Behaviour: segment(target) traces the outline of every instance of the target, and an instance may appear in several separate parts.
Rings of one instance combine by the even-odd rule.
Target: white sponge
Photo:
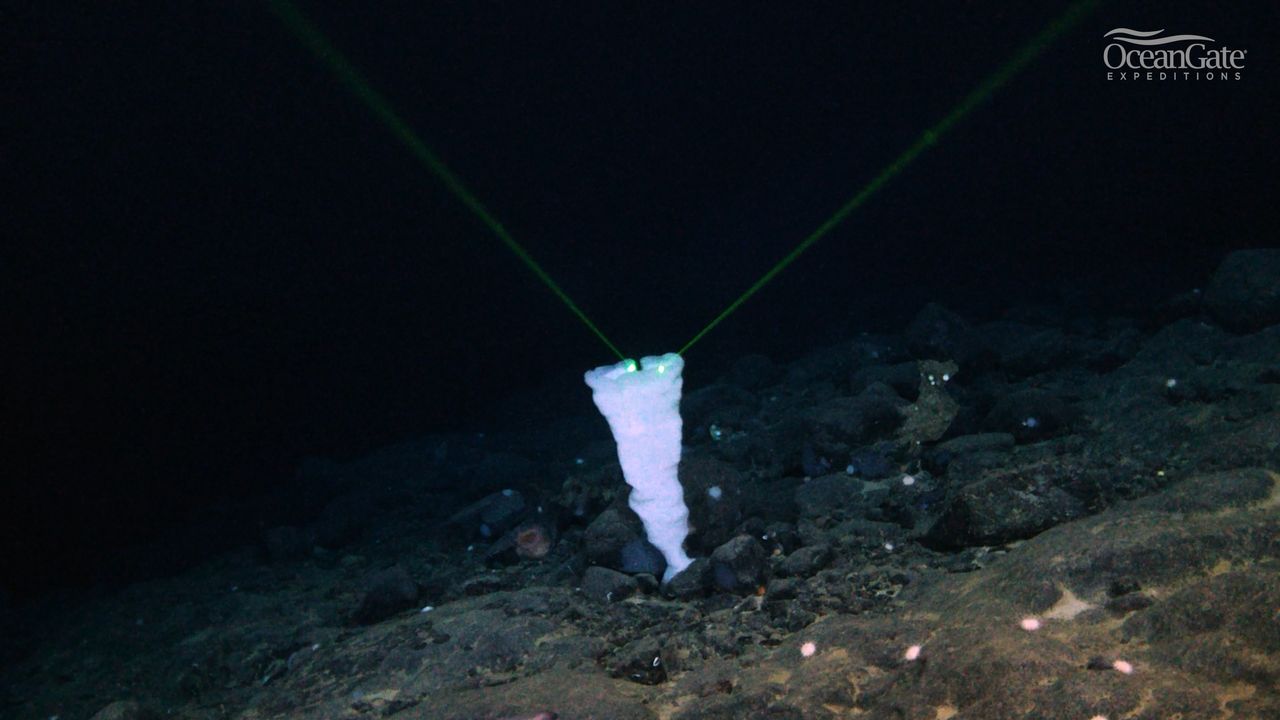
[[[682,383],[683,360],[677,353],[642,358],[639,364],[629,360],[591,370],[585,374],[585,381],[592,389],[595,403],[608,422],[615,440],[624,477],[632,489],[629,504],[643,522],[648,539],[664,556],[667,566],[663,580],[664,584],[691,563],[682,546],[688,532],[688,514],[677,472],[681,451],[682,420],[679,411]]]

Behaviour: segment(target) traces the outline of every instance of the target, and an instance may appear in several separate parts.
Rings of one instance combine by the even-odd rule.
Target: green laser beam
[[[391,133],[407,147],[411,154],[431,172],[555,295],[565,304],[574,315],[621,360],[626,358],[622,353],[526,250],[464,185],[461,181],[394,110],[390,104],[332,44],[319,29],[290,0],[270,0],[268,4],[283,24],[331,70],[340,82],[360,100]]]
[[[474,214],[493,232],[496,237],[620,359],[626,358],[569,296],[428,147],[407,124],[305,15],[290,0],[269,0],[270,6],[288,29],[323,62],[348,89]],[[960,101],[955,107],[889,164],[851,198],[732,302],[677,352],[682,355],[863,204],[945,134],[1006,83],[1099,4],[1102,0],[1080,0],[1075,2]]]
[[[682,356],[698,341],[728,317],[776,276],[868,200],[890,180],[904,170],[921,154],[1024,68],[1058,38],[1076,24],[1099,4],[1102,0],[1081,0],[1074,3],[1015,53],[1011,58],[981,82],[938,122],[926,131],[912,144],[793,249],[784,256],[692,338],[676,353]]]

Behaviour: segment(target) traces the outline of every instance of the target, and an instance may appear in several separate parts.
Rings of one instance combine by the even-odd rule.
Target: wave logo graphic
[[[1207,36],[1195,34],[1180,34],[1164,35],[1165,30],[1136,30],[1124,27],[1117,27],[1103,34],[1110,41],[1103,50],[1103,61],[1108,71],[1107,80],[1241,80],[1247,50],[1232,49]]]
[[[1191,41],[1202,41],[1215,42],[1212,38],[1200,35],[1188,34],[1183,34],[1160,37],[1155,37],[1163,33],[1163,29],[1152,31],[1139,31],[1126,28],[1116,28],[1107,32],[1104,37],[1113,37],[1117,41],[1135,45],[1145,46],[1162,45],[1176,42]]]

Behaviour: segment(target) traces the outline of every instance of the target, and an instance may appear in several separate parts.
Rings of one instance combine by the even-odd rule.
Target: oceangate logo
[[[1193,34],[1161,35],[1165,30],[1141,31],[1126,28],[1114,28],[1103,36],[1112,40],[1104,49],[1103,58],[1109,80],[1199,80],[1212,81],[1241,79],[1247,50],[1229,48],[1225,45],[1213,46],[1205,43],[1217,44],[1215,40],[1206,36]]]

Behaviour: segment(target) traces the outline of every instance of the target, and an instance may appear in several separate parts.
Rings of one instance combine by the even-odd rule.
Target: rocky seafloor
[[[951,718],[1155,719],[1280,718],[1280,250],[1233,253],[1202,291],[1158,300],[1142,317],[1100,317],[1060,308],[1025,308],[976,324],[940,306],[927,306],[900,334],[851,338],[785,364],[748,354],[712,383],[686,385],[682,407],[686,448],[679,468],[693,528],[686,546],[697,562],[662,588],[662,567],[631,510],[608,431],[582,391],[583,414],[531,421],[517,431],[426,436],[349,461],[309,460],[295,481],[321,509],[304,524],[264,528],[260,541],[170,577],[44,607],[5,609],[6,667],[0,677],[0,714],[17,718],[430,718],[434,719]]]

